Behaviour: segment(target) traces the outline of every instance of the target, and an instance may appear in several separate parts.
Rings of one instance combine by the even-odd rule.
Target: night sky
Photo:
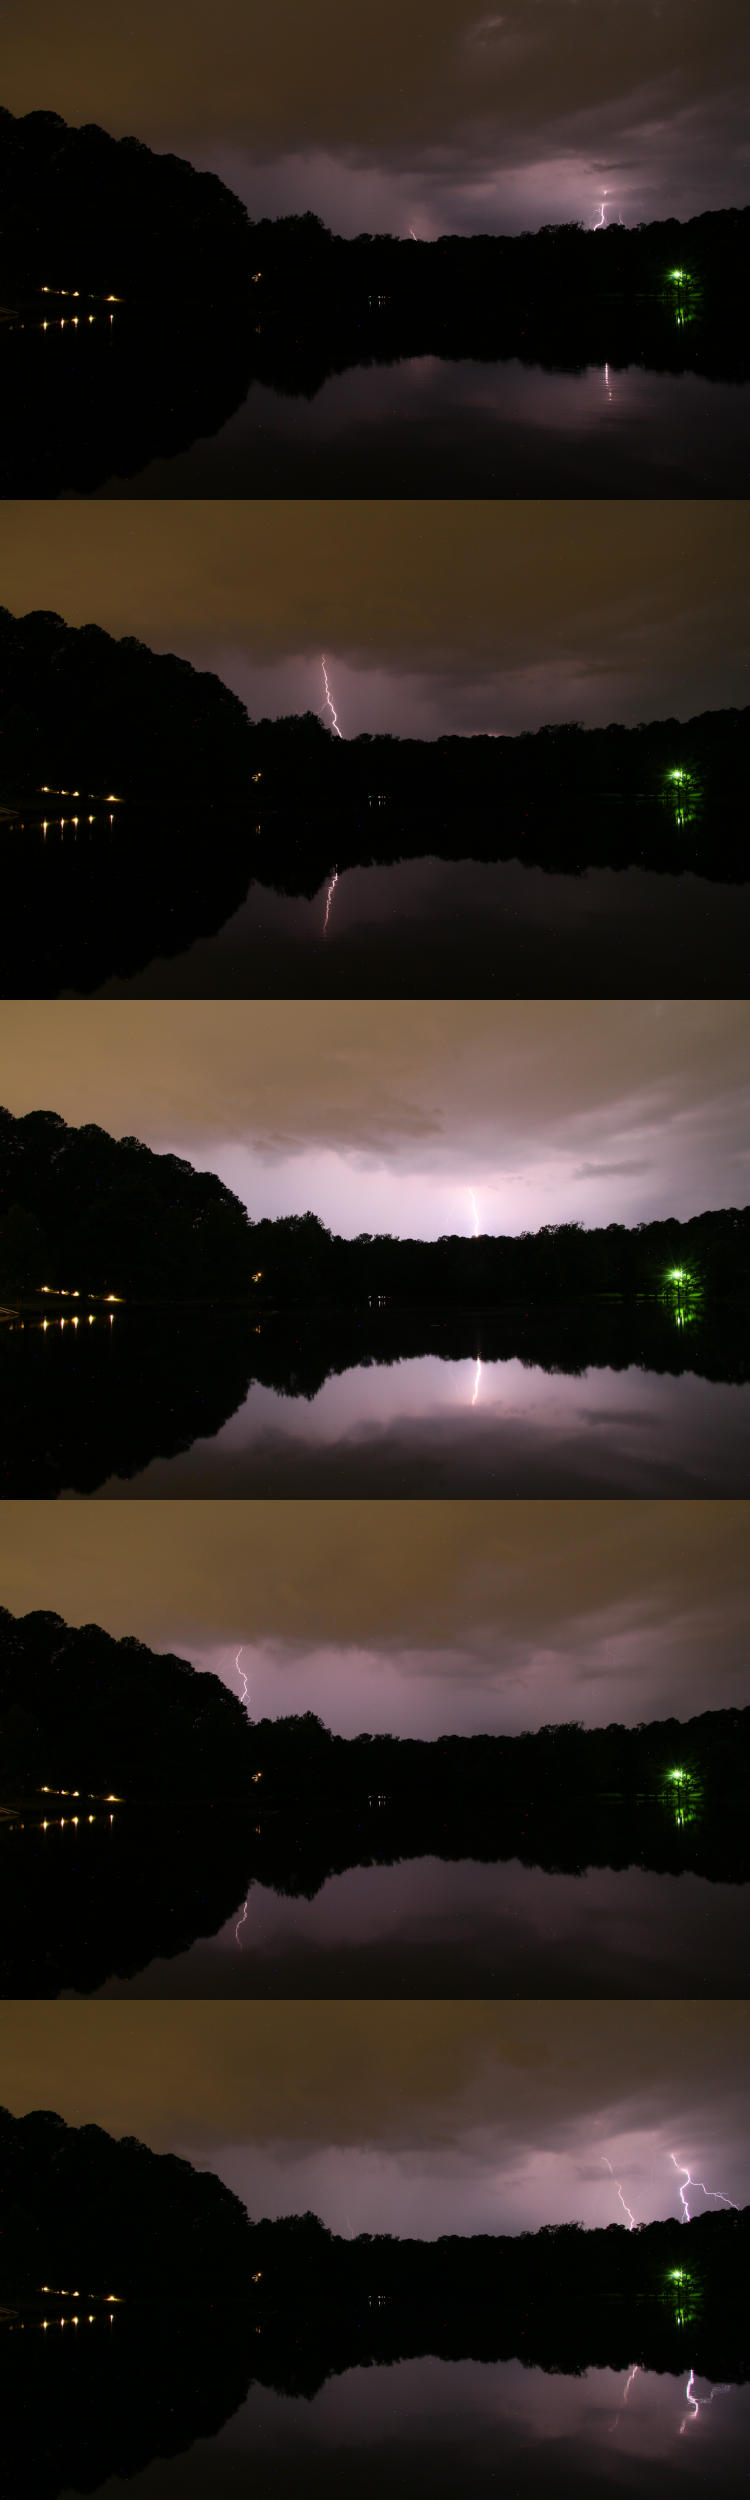
[[[193,1002],[0,1002],[0,1055],[6,1108],[17,1114],[39,1108],[55,1110],[74,1125],[93,1120],[115,1136],[135,1135],[155,1149],[175,1151],[221,1176],[257,1217],[312,1210],[347,1237],[368,1229],[429,1239],[444,1233],[518,1232],[553,1221],[632,1222],[747,1203],[750,1162],[749,1006],[743,1001],[319,1002],[197,1001]]]
[[[442,1732],[511,1731],[569,1718],[596,1726],[747,1704],[747,1512],[742,1502],[635,1502],[293,1502],[99,1505],[93,1520],[75,1505],[0,1504],[0,1578],[3,1602],[19,1615],[38,1607],[61,1613],[72,1625],[96,1621],[116,1637],[132,1635],[212,1669],[238,1694],[247,1675],[252,1717],[311,1709],[345,1736],[375,1729],[432,1738]]]
[[[0,600],[15,613],[53,608],[74,626],[93,621],[117,636],[128,634],[219,673],[255,717],[323,708],[322,653],[344,735],[380,731],[431,738],[450,732],[514,733],[566,718],[593,725],[689,715],[750,700],[748,580],[750,522],[747,503],[269,502],[136,502],[129,505],[14,502],[5,507]]]
[[[388,231],[427,238],[441,231],[514,231],[557,220],[639,220],[746,202],[749,191],[747,133],[748,16],[738,0],[551,0],[504,0],[502,13],[467,0],[435,0],[426,18],[423,0],[360,0],[355,15],[345,0],[278,0],[270,11],[249,10],[238,0],[112,0],[104,13],[76,0],[62,14],[55,0],[10,0],[4,16],[4,101],[13,112],[52,108],[72,123],[98,122],[117,136],[133,133],[157,150],[169,149],[222,176],[256,216],[314,209],[338,232]]]
[[[424,2002],[229,2004],[8,2004],[0,2044],[0,2101],[14,2111],[53,2107],[71,2124],[94,2122],[215,2168],[256,2214],[312,2209],[343,2233],[369,2229],[432,2237],[444,2230],[517,2230],[575,2218],[592,2227],[623,2219],[607,2159],[638,2221],[679,2214],[679,2180],[669,2155],[739,2205],[750,2200],[747,2106],[748,2006],[741,2003],[448,2003]]]

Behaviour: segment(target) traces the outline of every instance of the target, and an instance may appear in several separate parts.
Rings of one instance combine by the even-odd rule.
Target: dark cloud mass
[[[133,132],[156,149],[171,149],[222,175],[256,216],[313,208],[338,231],[511,231],[564,217],[594,224],[602,209],[627,221],[745,202],[748,196],[747,89],[750,39],[742,0],[660,0],[508,0],[502,11],[486,10],[479,0],[436,0],[426,19],[422,0],[362,0],[354,16],[343,0],[283,0],[262,16],[238,0],[162,0],[155,11],[142,0],[117,0],[101,15],[77,0],[62,15],[52,0],[11,0],[5,18],[5,102],[16,112],[51,107],[73,122],[98,121],[118,136]]]
[[[6,506],[0,574],[0,600],[15,613],[54,608],[73,626],[93,621],[115,635],[134,634],[157,650],[171,650],[225,678],[254,717],[323,707],[321,653],[325,652],[345,735],[377,730],[431,738],[446,732],[517,732],[549,720],[579,719],[587,724],[675,717],[748,701],[748,512],[746,504],[551,503],[248,502],[51,504],[32,501]]]
[[[198,1166],[217,1171],[257,1216],[314,1210],[335,1229],[352,1236],[364,1229],[430,1238],[474,1229],[473,1189],[481,1230],[514,1233],[549,1221],[632,1222],[747,1202],[750,1010],[743,1001],[387,1002],[231,1002],[6,1002],[0,1005],[0,1031],[6,1107],[18,1114],[41,1106],[187,1156]],[[601,1165],[626,1165],[608,1176]]]
[[[744,1704],[747,1678],[745,1514],[743,1503],[634,1501],[588,1504],[571,1502],[387,1502],[141,1503],[98,1507],[93,1522],[77,1507],[8,1502],[0,1507],[0,1570],[4,1602],[16,1613],[48,1607],[76,1625],[95,1620],[117,1637],[133,1633],[155,1649],[177,1650],[239,1690],[234,1661],[240,1644],[253,1717],[310,1708],[346,1735],[372,1727],[430,1736],[445,1730],[515,1729],[573,1717],[595,1725]]]
[[[621,2218],[606,2160],[611,2160],[640,2220],[680,2211],[672,2154],[739,2204],[750,2198],[746,2121],[748,2009],[745,2004],[497,2004],[426,2002],[255,2005],[14,2005],[6,2009],[0,2053],[0,2099],[15,2111],[53,2105],[72,2123],[96,2122],[216,2167],[254,2212],[317,2209],[333,2227],[438,2234],[441,2230],[514,2229],[575,2217],[591,2225]]]

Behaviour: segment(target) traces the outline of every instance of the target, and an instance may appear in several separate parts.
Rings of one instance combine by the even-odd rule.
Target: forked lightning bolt
[[[713,2201],[723,2202],[736,2211],[741,2210],[734,2202],[721,2192],[709,2190],[703,2182],[693,2180],[692,2175],[687,2167],[678,2163],[676,2156],[672,2153],[670,2157],[676,2169],[681,2175],[685,2183],[679,2190],[685,2221],[691,2220],[689,2205],[687,2201],[687,2187],[692,2185]]]
[[[321,661],[324,684],[325,696],[324,707],[330,710],[332,732],[341,739],[343,735],[339,726],[336,712],[330,690],[325,660],[323,656]]]
[[[689,2424],[697,2421],[702,2411],[712,2403],[715,2395],[731,2391],[727,2383],[719,2384],[712,2388],[708,2396],[700,2399],[696,2398],[693,2393],[695,2373],[691,2368],[685,2391],[686,2400],[691,2410],[685,2414],[679,2429],[682,2436]]]

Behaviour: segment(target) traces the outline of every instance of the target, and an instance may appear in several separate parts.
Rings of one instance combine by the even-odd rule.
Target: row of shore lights
[[[47,1785],[42,1785],[40,1792],[43,1796],[68,1797],[75,1801],[80,1798],[81,1792],[61,1789],[53,1789]],[[69,1825],[76,1829],[82,1820],[78,1815],[70,1817],[63,1816],[56,1818],[59,1829]],[[119,1802],[124,1802],[122,1798],[111,1793],[96,1800],[111,1806]],[[53,1818],[44,1818],[41,1827],[44,1832],[53,1825]],[[84,1820],[91,1826],[97,1818],[91,1812]],[[109,1823],[113,1825],[114,1817],[110,1812]]]
[[[41,785],[42,795],[69,796],[74,799],[79,798],[81,792],[54,791],[47,785]],[[78,828],[80,820],[78,816],[66,819],[63,815],[59,820],[60,829],[64,829],[66,824],[72,824],[74,828]],[[104,802],[109,808],[122,803],[116,794],[104,794]],[[45,836],[52,820],[46,818],[42,823],[42,829]],[[88,824],[93,825],[96,817],[92,814],[88,814]],[[115,820],[110,813],[109,821],[111,826]]]
[[[57,298],[69,298],[73,300],[80,300],[81,291],[43,286],[40,291],[44,294],[53,295]],[[61,316],[54,324],[46,319],[42,321],[42,328],[44,332],[53,326],[79,326],[80,316]],[[124,300],[113,294],[109,294],[101,300],[111,306]],[[97,316],[90,314],[86,317],[88,327],[95,323]],[[108,316],[110,324],[113,322],[114,316],[111,311]]]
[[[53,1288],[46,1286],[39,1286],[39,1293],[75,1299],[80,1298],[80,1289]],[[124,1298],[113,1293],[100,1297],[107,1305],[121,1303]],[[42,1321],[43,1333],[56,1324],[45,1317]],[[70,1315],[70,1323],[75,1329],[79,1324],[80,1315]],[[61,1316],[57,1323],[61,1329],[68,1323],[65,1316]],[[87,1313],[88,1325],[94,1325],[95,1313]],[[111,1309],[108,1314],[111,1326],[114,1319],[114,1313]]]
[[[61,2328],[70,2323],[76,2326],[83,2320],[76,2313],[55,2319],[44,2318],[40,2323],[44,2332],[51,2326],[59,2325]],[[112,2294],[104,2296],[88,2294],[101,2301],[102,2306],[109,2310],[109,2324],[114,2325],[112,2313],[113,2305],[119,2305],[119,2296]],[[48,2296],[78,2300],[82,2295],[75,2290],[70,2293],[64,2290],[54,2293],[52,2287],[41,2286],[42,2293]],[[96,2322],[96,2312],[87,2313],[85,2322],[92,2323]]]
[[[79,1324],[79,1315],[72,1315],[69,1322],[65,1316],[61,1316],[56,1324],[63,1330],[66,1324],[70,1324],[75,1329]],[[43,1334],[55,1325],[55,1321],[44,1317],[41,1324]],[[88,1325],[93,1325],[95,1321],[95,1314],[87,1314]],[[109,1320],[111,1326],[114,1322],[114,1312],[109,1312]]]

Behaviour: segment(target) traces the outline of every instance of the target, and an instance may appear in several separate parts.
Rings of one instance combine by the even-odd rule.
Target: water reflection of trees
[[[4,2361],[4,2466],[9,2500],[54,2500],[62,2488],[93,2489],[112,2474],[133,2475],[155,2455],[173,2456],[218,2431],[255,2384],[287,2397],[312,2399],[330,2379],[365,2366],[383,2368],[428,2354],[435,2360],[522,2361],[527,2367],[579,2377],[589,2368],[695,2373],[709,2380],[742,2384],[748,2379],[741,2307],[750,2218],[747,2212],[705,2215],[686,2227],[673,2219],[639,2228],[584,2231],[576,2223],[519,2235],[411,2241],[367,2235],[341,2242],[311,2214],[252,2225],[234,2199],[236,2223],[227,2214],[201,2235],[207,2277],[197,2287],[195,2252],[185,2260],[180,2288],[144,2289],[147,2183],[163,2220],[162,2262],[176,2264],[179,2239],[199,2182],[187,2164],[173,2164],[168,2206],[143,2148],[128,2140],[116,2148],[128,2178],[130,2213],[124,2234],[120,2195],[114,2194],[110,2235],[121,2280],[125,2247],[129,2294],[114,2312],[114,2326],[44,2331],[39,2293],[2,2285],[13,2306],[0,2327],[0,2367]],[[84,2129],[70,2148],[58,2119],[20,2123],[51,2131],[66,2193],[78,2175],[79,2197],[65,2234],[65,2269],[86,2282],[87,2201],[113,2170],[100,2129]],[[59,2228],[60,2191],[37,2140],[35,2177],[20,2158],[32,2212],[41,2186],[48,2192],[39,2259]],[[0,2118],[0,2155],[7,2182],[9,2121]],[[16,2219],[11,2179],[10,2230]],[[203,2174],[203,2192],[219,2185]]]
[[[126,823],[48,830],[22,820],[7,825],[0,839],[5,905],[0,943],[0,986],[5,996],[90,993],[112,979],[131,980],[160,957],[172,961],[198,942],[214,938],[254,892],[310,902],[324,891],[331,872],[376,867],[385,873],[410,861],[436,859],[448,865],[519,863],[528,869],[579,880],[591,869],[644,870],[668,880],[690,873],[713,884],[745,884],[748,856],[734,802],[704,807],[677,855],[673,829],[659,800],[583,799],[576,810],[508,807],[494,819],[423,808],[392,810],[386,830],[380,817],[375,841],[357,812],[302,819],[268,811],[261,820],[237,823],[226,809],[129,810]],[[603,980],[600,958],[597,973],[598,995]]]
[[[353,1796],[349,1808],[321,1800],[317,1813],[278,1805],[256,1823],[239,1804],[180,1810],[168,1802],[148,1809],[129,1806],[109,1824],[71,1830],[51,1820],[46,1833],[22,1823],[0,1835],[0,1896],[3,1910],[0,1952],[0,1991],[10,1998],[54,1996],[67,1989],[88,1995],[112,1979],[131,1980],[154,1963],[185,1954],[201,1939],[215,1937],[260,1885],[281,1899],[313,1901],[330,1881],[356,1868],[413,1867],[420,1858],[493,1867],[514,1863],[554,1875],[582,1876],[595,1868],[678,1876],[686,1872],[720,1884],[747,1884],[746,1795],[720,1796],[688,1834],[682,1826],[671,1825],[654,1800],[570,1798],[566,1812],[519,1796],[490,1815],[482,1799],[431,1806],[418,1792],[374,1810],[366,1794]],[[253,1962],[251,1991],[266,1993]],[[614,1958],[610,1992],[618,1993]]]
[[[0,1705],[3,1727],[4,1817],[0,1822],[0,1878],[4,1899],[0,1961],[5,1995],[42,1995],[68,1986],[86,1991],[188,1950],[198,1937],[216,1934],[257,1883],[284,1897],[313,1899],[329,1879],[354,1867],[392,1866],[426,1856],[494,1865],[510,1862],[576,1875],[593,1866],[693,1874],[724,1883],[748,1880],[747,1804],[750,1711],[726,1710],[632,1727],[559,1725],[516,1736],[445,1736],[429,1741],[385,1735],[336,1736],[313,1713],[254,1722],[220,1679],[129,1639],[115,1641],[97,1626],[73,1627],[42,1611],[17,1619],[3,1611],[0,1621]]]
[[[733,1314],[709,1309],[688,1329],[674,1327],[672,1313],[654,1305],[517,1310],[503,1314],[439,1312],[299,1313],[252,1322],[243,1309],[177,1308],[97,1316],[92,1327],[66,1320],[12,1319],[0,1327],[0,1379],[6,1430],[0,1466],[0,1487],[6,1497],[55,1496],[68,1490],[91,1495],[112,1475],[132,1479],[156,1457],[170,1458],[219,1433],[257,1381],[290,1402],[314,1400],[328,1379],[353,1371],[425,1358],[487,1366],[516,1361],[552,1376],[580,1377],[602,1365],[621,1373],[632,1368],[677,1378],[688,1371],[710,1381],[741,1384],[748,1378],[748,1353]]]

